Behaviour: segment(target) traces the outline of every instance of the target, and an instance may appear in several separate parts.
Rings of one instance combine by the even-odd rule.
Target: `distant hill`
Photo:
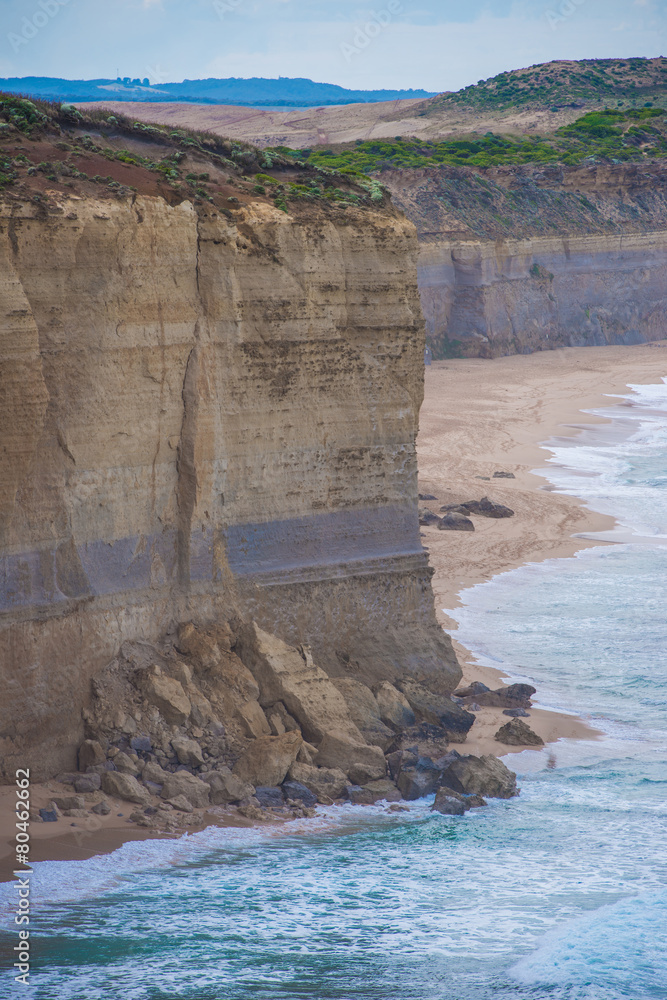
[[[426,115],[433,116],[454,108],[478,111],[501,111],[511,109],[582,107],[646,102],[664,100],[667,90],[667,58],[661,57],[650,59],[637,57],[625,59],[604,59],[573,61],[555,61],[503,73],[455,92],[441,94],[427,102]]]
[[[72,80],[44,77],[0,78],[0,90],[48,100],[65,102],[114,101],[141,102],[176,102],[261,107],[303,107],[380,102],[403,99],[418,99],[432,97],[434,93],[423,90],[349,90],[333,84],[319,83],[304,78],[250,79],[234,78],[224,79],[186,80],[179,83],[163,83],[151,85],[148,79],[120,79]]]

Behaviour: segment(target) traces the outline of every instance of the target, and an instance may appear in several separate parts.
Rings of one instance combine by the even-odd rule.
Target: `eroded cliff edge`
[[[90,701],[90,683],[127,641],[156,642],[180,622],[249,618],[289,642],[310,644],[318,663],[333,677],[351,675],[367,684],[408,675],[450,692],[461,675],[450,644],[435,621],[427,558],[418,536],[415,438],[422,393],[424,332],[416,279],[417,242],[414,227],[388,205],[338,210],[311,204],[287,213],[259,198],[244,197],[231,214],[210,204],[135,192],[111,197],[73,196],[55,188],[36,201],[16,193],[3,199],[1,228],[2,348],[0,486],[0,650],[4,689],[1,752],[6,774],[23,765],[44,776],[72,766],[83,734],[82,711]]]

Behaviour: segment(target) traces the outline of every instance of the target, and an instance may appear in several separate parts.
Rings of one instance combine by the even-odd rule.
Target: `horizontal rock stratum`
[[[92,680],[127,641],[155,642],[183,621],[215,622],[236,615],[295,645],[308,644],[321,670],[373,685],[407,675],[444,693],[452,690],[461,675],[449,642],[435,621],[428,562],[419,538],[415,439],[422,394],[424,330],[417,286],[415,228],[388,203],[358,207],[311,203],[287,212],[244,190],[232,212],[207,202],[152,193],[146,190],[102,196],[41,187],[41,201],[14,193],[0,203],[0,361],[0,655],[4,688],[0,750],[6,775],[27,765],[46,775],[74,765]]]

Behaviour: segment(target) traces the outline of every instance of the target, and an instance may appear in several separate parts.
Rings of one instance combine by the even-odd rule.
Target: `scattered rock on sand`
[[[437,514],[433,513],[427,507],[420,507],[418,512],[419,518],[419,524],[423,526],[439,525],[440,519]]]
[[[101,778],[99,774],[93,773],[77,776],[74,782],[74,787],[77,793],[82,794],[90,793],[99,790],[101,787]]]
[[[480,694],[490,691],[489,687],[480,681],[474,681],[469,685],[454,692],[454,696],[462,699],[470,697],[475,697]]]
[[[493,691],[487,690],[479,690],[476,694],[462,695],[464,701],[474,700],[480,705],[484,707],[517,708],[526,708],[530,707],[532,696],[536,693],[536,689],[531,685],[520,683],[516,683]]]
[[[109,804],[106,800],[102,800],[91,807],[92,812],[98,815],[106,816],[111,812],[111,808]]]
[[[514,511],[508,507],[493,501],[489,497],[484,497],[479,501],[467,501],[460,505],[472,514],[493,518],[504,518],[514,516]]]
[[[501,471],[495,471],[493,474],[493,478],[508,479],[516,479],[515,474],[511,472]]]
[[[512,709],[504,709],[503,712],[504,715],[514,718],[519,718],[521,717],[526,718],[530,717],[530,713],[529,713],[522,708],[516,708]]]
[[[475,531],[473,522],[467,516],[458,512],[452,511],[445,514],[439,521],[437,526],[439,530],[470,531]]]
[[[295,760],[302,742],[301,734],[297,732],[289,732],[277,737],[264,737],[254,740],[247,748],[232,769],[233,773],[243,780],[249,782],[256,787],[261,786],[276,786],[282,783]]]
[[[538,735],[524,722],[518,718],[514,718],[509,722],[502,726],[496,733],[494,738],[499,742],[505,745],[516,746],[524,745],[529,746],[543,746],[545,741]]]
[[[145,803],[149,797],[149,791],[140,784],[134,776],[116,771],[106,771],[101,774],[101,788],[107,794],[130,802]]]
[[[516,783],[516,774],[512,772],[497,758],[491,755],[481,756],[467,755],[454,760],[442,774],[442,784],[462,794],[478,794],[486,797],[509,798],[518,794]]]
[[[438,498],[430,494],[420,494],[422,493],[418,494],[418,499],[421,501],[434,501]]]
[[[58,816],[56,811],[43,808],[39,808],[39,816],[43,822],[58,822]]]
[[[184,794],[180,794],[170,799],[169,798],[168,803],[173,806],[176,810],[187,813],[192,813],[194,810],[193,804],[189,800]]]

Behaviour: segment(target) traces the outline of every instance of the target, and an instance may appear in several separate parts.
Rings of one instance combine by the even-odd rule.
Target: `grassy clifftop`
[[[426,101],[421,112],[431,117],[454,107],[476,110],[501,110],[542,106],[593,105],[598,107],[612,103],[625,104],[664,101],[667,94],[667,58],[660,57],[652,59],[639,58],[568,61],[555,61],[500,74],[454,93],[446,93]]]

